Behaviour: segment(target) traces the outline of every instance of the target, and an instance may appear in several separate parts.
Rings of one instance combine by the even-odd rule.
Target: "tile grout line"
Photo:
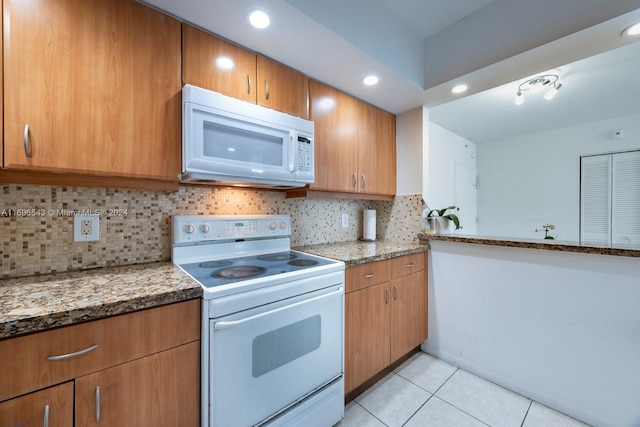
[[[528,399],[530,400],[529,405],[523,419],[520,427],[523,427],[529,412],[531,408],[534,401],[532,399]]]
[[[354,400],[353,402],[360,407],[374,418],[380,422],[380,423],[386,427],[390,427],[380,419],[374,414],[358,402]]]

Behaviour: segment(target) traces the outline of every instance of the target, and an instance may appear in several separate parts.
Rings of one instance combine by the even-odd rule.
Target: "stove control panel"
[[[291,235],[290,216],[284,215],[225,216],[208,216],[204,215],[196,216],[187,216],[177,215],[173,217],[172,234],[174,244],[195,244],[201,242],[223,240],[234,240],[252,238],[288,237]]]

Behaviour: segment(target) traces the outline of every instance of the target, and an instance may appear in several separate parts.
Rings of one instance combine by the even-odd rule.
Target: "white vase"
[[[436,224],[435,228],[436,232],[436,234],[450,234],[450,221],[448,218],[442,217],[436,217],[435,219]]]

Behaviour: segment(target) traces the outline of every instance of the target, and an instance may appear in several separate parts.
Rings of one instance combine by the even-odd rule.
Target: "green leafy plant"
[[[534,232],[540,232],[544,230],[545,235],[544,239],[552,240],[556,239],[554,238],[556,237],[549,235],[549,231],[554,230],[556,229],[555,225],[551,224],[546,224],[542,226],[540,230],[536,228]]]
[[[427,217],[441,217],[446,218],[450,220],[454,223],[456,230],[460,229],[460,222],[458,216],[453,213],[445,213],[449,210],[460,211],[459,207],[453,206],[454,205],[441,209],[432,209],[428,212]]]

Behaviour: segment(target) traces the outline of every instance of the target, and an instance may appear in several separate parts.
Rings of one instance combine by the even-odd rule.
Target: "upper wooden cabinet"
[[[182,23],[182,73],[183,83],[190,84],[224,94],[239,99],[256,103],[256,55],[238,46],[213,36],[188,24]]]
[[[395,195],[396,185],[396,167],[395,116],[389,113],[316,81],[310,80],[309,87],[311,105],[310,118],[315,122],[315,183],[309,186],[312,195],[314,190],[325,194],[334,192],[347,198],[354,195],[358,198],[391,199]],[[293,190],[288,194],[293,197],[309,195],[310,192]]]
[[[363,102],[359,102],[357,127],[358,141],[358,156],[359,192],[368,194],[395,195],[396,189],[396,129],[395,116],[385,111]]]
[[[315,160],[315,181],[309,188],[316,190],[344,192],[348,193],[357,192],[357,119],[358,115],[357,102],[354,98],[333,88],[312,80],[309,83],[309,88],[311,103],[311,118],[314,122]]]
[[[303,118],[309,118],[309,101],[308,103],[309,80],[306,76],[294,70],[268,58],[258,55],[257,58],[257,104]]]
[[[180,25],[177,20],[131,0],[43,0],[36,2],[5,0],[3,5],[4,21],[4,168],[174,181],[177,185],[180,168],[181,117],[180,90]]]
[[[197,86],[303,118],[309,118],[308,99],[308,77],[271,59],[256,54],[187,24],[182,23],[183,37],[182,41],[183,55],[183,83]]]

